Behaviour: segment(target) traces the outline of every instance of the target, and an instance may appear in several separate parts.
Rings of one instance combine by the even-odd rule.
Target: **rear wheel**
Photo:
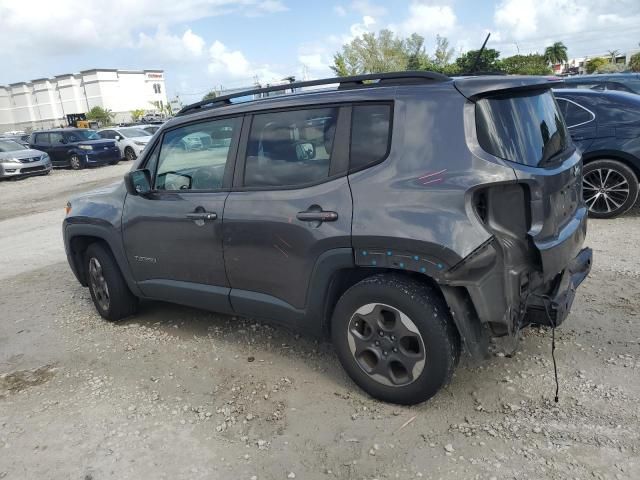
[[[70,165],[73,170],[79,170],[83,168],[84,164],[82,160],[79,155],[73,154],[70,158]]]
[[[129,161],[137,160],[136,159],[137,157],[134,150],[130,147],[126,147],[125,150],[125,159]]]
[[[379,274],[361,281],[345,292],[336,306],[332,320],[332,338],[342,365],[354,381],[364,390],[375,398],[398,404],[414,404],[427,400],[437,393],[451,378],[460,353],[460,342],[446,305],[438,291],[429,285],[403,276],[388,274]]]
[[[111,321],[116,321],[134,314],[137,310],[138,300],[129,289],[112,254],[101,244],[95,243],[88,246],[85,258],[85,269],[92,300],[99,314],[104,318]]]
[[[595,218],[611,218],[621,215],[634,205],[638,196],[638,180],[633,170],[623,163],[616,160],[601,159],[589,162],[584,166],[583,177],[583,195],[589,211],[589,215]]]

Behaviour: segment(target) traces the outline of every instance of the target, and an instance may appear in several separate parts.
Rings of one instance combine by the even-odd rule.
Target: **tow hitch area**
[[[555,288],[550,292],[536,292],[532,293],[528,303],[527,315],[528,323],[540,324],[555,327],[559,326],[567,317],[572,305],[577,287],[581,284],[590,272],[592,264],[592,250],[589,248],[584,248],[569,264],[556,282]]]

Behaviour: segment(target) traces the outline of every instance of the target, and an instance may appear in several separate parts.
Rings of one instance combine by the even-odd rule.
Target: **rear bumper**
[[[577,288],[589,274],[592,266],[592,249],[584,248],[578,254],[567,266],[552,285],[541,288],[531,294],[526,314],[527,323],[532,323],[553,326],[558,326],[565,320],[568,315],[575,297],[575,293]]]

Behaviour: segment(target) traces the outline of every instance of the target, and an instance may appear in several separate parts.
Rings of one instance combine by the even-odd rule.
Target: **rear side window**
[[[563,99],[557,99],[559,105],[564,116],[568,128],[578,126],[590,122],[595,118],[592,113],[583,107],[573,102]]]
[[[338,108],[316,108],[254,115],[250,131],[244,175],[244,185],[250,187],[289,187],[318,182],[328,178],[338,113]]]
[[[354,105],[352,112],[351,140],[350,151],[350,170],[354,171],[376,163],[384,159],[388,153],[390,143],[391,105],[376,104],[374,105]]]
[[[550,90],[546,90],[507,96],[498,96],[480,99],[476,104],[476,125],[479,144],[487,152],[495,156],[511,161],[531,166],[547,166],[552,163],[569,147],[570,141],[563,117]]]
[[[39,133],[34,135],[34,143],[38,144],[43,145],[49,144],[49,134],[47,133]]]

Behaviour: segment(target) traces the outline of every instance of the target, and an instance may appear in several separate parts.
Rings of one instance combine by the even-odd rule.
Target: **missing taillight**
[[[488,217],[488,206],[487,191],[482,191],[476,193],[474,197],[474,209],[476,214],[482,223],[486,224]]]

